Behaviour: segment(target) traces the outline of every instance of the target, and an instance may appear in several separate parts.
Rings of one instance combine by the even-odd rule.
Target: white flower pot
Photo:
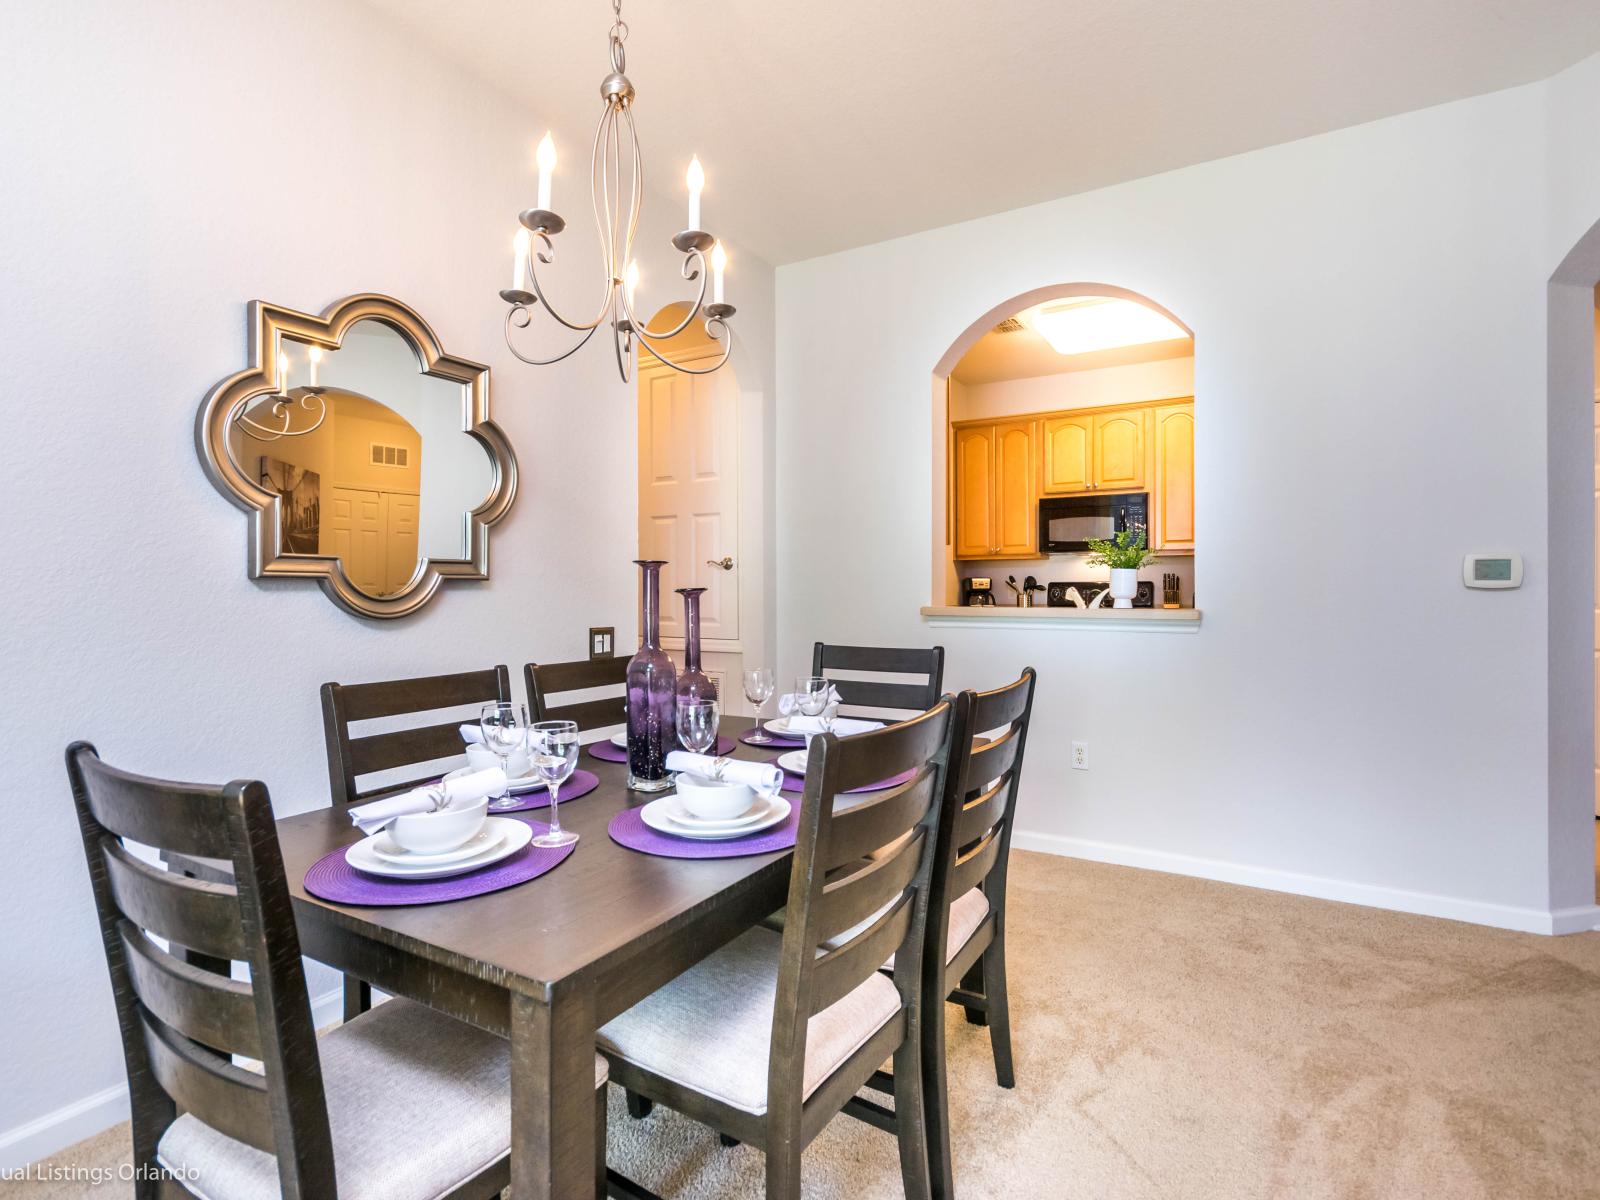
[[[1110,581],[1109,590],[1113,600],[1112,607],[1118,609],[1127,609],[1132,607],[1132,600],[1137,592],[1137,573],[1136,569],[1114,568],[1110,571]]]

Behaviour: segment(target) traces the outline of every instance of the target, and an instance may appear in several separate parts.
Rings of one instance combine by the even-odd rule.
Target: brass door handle
[[[707,565],[720,568],[725,571],[731,571],[734,566],[734,559],[730,556],[725,556],[720,560],[707,560]]]

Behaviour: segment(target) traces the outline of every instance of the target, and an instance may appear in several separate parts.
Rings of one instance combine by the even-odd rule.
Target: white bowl
[[[706,820],[728,820],[742,815],[752,808],[756,799],[756,792],[746,784],[714,779],[683,772],[677,777],[676,790],[683,807],[693,816]]]
[[[487,797],[434,812],[402,815],[386,827],[392,840],[406,851],[421,854],[438,854],[457,848],[478,834],[486,821],[488,802]]]
[[[494,752],[479,744],[468,744],[465,751],[468,764],[473,770],[481,770],[499,767],[501,763],[499,758]],[[529,775],[532,770],[531,760],[526,750],[519,748],[511,753],[506,760],[506,768],[509,779],[521,779]]]

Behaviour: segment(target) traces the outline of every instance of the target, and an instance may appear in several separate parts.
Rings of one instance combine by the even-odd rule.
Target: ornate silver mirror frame
[[[335,302],[318,317],[257,300],[249,304],[249,367],[217,383],[206,396],[197,414],[195,432],[198,452],[207,475],[222,494],[249,515],[248,576],[316,578],[328,596],[351,613],[368,618],[397,618],[415,612],[430,600],[444,579],[485,580],[489,579],[489,527],[504,517],[515,497],[518,471],[514,454],[503,432],[488,417],[488,367],[446,354],[433,331],[418,313],[396,299],[376,294],[357,294]],[[363,320],[378,320],[402,336],[416,354],[421,373],[462,384],[464,397],[463,430],[483,445],[493,466],[488,496],[467,515],[465,558],[421,558],[409,583],[395,594],[379,597],[368,594],[352,582],[337,555],[286,553],[282,550],[282,497],[243,472],[228,450],[229,424],[254,402],[284,392],[286,381],[278,379],[280,342],[285,338],[327,351],[338,351],[348,329]]]

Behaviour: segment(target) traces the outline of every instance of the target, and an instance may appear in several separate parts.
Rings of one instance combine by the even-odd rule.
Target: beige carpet
[[[995,1087],[985,1032],[949,1014],[957,1187],[967,1200],[1042,1196],[1092,1200],[1304,1198],[1498,1200],[1600,1196],[1600,933],[1544,938],[1020,852],[1014,857],[1010,937],[1019,1086],[1012,1092]],[[645,1122],[630,1122],[612,1095],[611,1163],[668,1197],[759,1197],[762,1157],[751,1148],[721,1149],[714,1134],[660,1109]],[[805,1195],[820,1200],[900,1197],[896,1152],[890,1137],[846,1118],[834,1121],[804,1159]],[[126,1156],[126,1129],[116,1129],[63,1154],[55,1162],[112,1165]],[[0,1194],[37,1200],[128,1195],[126,1184],[97,1189],[0,1183]]]

